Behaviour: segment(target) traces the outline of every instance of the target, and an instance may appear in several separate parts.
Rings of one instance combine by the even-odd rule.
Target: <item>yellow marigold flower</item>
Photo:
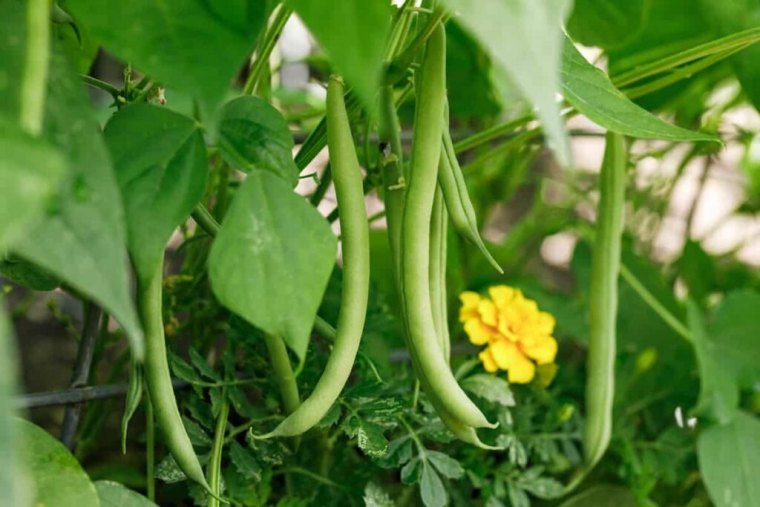
[[[470,291],[464,292],[460,295],[461,305],[459,317],[471,342],[476,345],[486,345],[485,349],[478,354],[486,371],[495,373],[498,369],[507,371],[508,381],[515,383],[529,383],[535,378],[537,365],[553,365],[557,353],[558,343],[552,335],[557,321],[551,314],[541,311],[535,301],[525,297],[519,289],[501,285],[488,288],[489,298]]]

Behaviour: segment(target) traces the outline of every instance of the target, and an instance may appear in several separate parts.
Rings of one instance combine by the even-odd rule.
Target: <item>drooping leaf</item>
[[[343,75],[367,108],[371,110],[375,108],[375,98],[379,85],[386,39],[391,19],[390,3],[383,0],[365,0],[358,2],[339,0],[286,0],[304,22],[324,50],[339,73]]]
[[[202,0],[165,0],[158,2],[147,0],[137,0],[126,2],[91,2],[87,0],[70,0],[66,5],[73,13],[110,52],[149,75],[153,79],[211,103],[218,101],[229,87],[232,79],[243,63],[266,19],[266,1],[246,0],[235,2],[206,2]]]
[[[298,180],[298,169],[293,161],[292,152],[294,144],[292,135],[283,116],[267,102],[259,98],[247,96],[235,99],[227,103],[222,107],[218,124],[220,150],[226,161],[231,165],[247,171],[258,169],[270,171],[280,176],[295,186]]]
[[[739,396],[738,387],[730,371],[725,370],[725,366],[720,360],[722,349],[709,339],[703,317],[695,303],[691,302],[688,306],[688,321],[697,357],[701,385],[699,399],[696,409],[699,414],[707,414],[723,425],[733,419],[738,408],[739,402]]]
[[[94,483],[100,502],[100,507],[156,507],[156,504],[152,502],[142,495],[125,487],[124,485],[111,481],[101,480]]]
[[[281,336],[301,360],[305,354],[311,329],[335,260],[337,241],[325,219],[301,197],[295,194],[284,180],[267,171],[253,171],[240,188],[212,247],[209,260],[209,275],[214,292],[222,304],[265,332]]]
[[[515,405],[515,401],[514,396],[506,379],[497,376],[492,374],[475,374],[463,380],[461,384],[464,389],[487,400],[501,405],[507,407]]]
[[[535,108],[551,145],[562,163],[569,162],[569,148],[556,96],[560,91],[560,67],[562,47],[562,25],[569,10],[570,2],[563,0],[446,0],[446,4],[455,12],[456,18],[489,53],[495,64],[508,75],[510,80]]]
[[[82,507],[96,507],[100,505],[94,485],[77,460],[58,440],[41,428],[25,420],[17,419],[16,421],[22,451],[35,495],[32,505],[41,506]]]
[[[637,34],[642,28],[649,13],[649,8],[652,0],[574,0],[573,10],[567,24],[568,33],[577,41],[588,46],[597,46],[607,49],[615,47],[625,43]]]
[[[46,213],[14,246],[13,251],[43,268],[99,303],[122,324],[137,358],[142,356],[142,334],[129,293],[123,210],[111,163],[100,132],[78,78],[71,72],[65,59],[55,52],[51,60],[45,118],[44,137],[66,157],[69,170],[58,187],[56,198],[49,205]]]
[[[117,180],[123,197],[126,214],[128,248],[138,275],[142,277],[151,276],[155,270],[156,263],[162,258],[165,246],[175,228],[186,219],[201,197],[205,188],[207,165],[205,147],[199,125],[189,118],[159,106],[144,104],[137,104],[125,108],[114,115],[105,128],[104,137],[113,162]]]
[[[700,470],[711,499],[717,507],[728,507],[752,505],[760,498],[760,483],[757,479],[757,471],[760,467],[760,421],[755,417],[741,411],[731,423],[707,428],[700,433],[697,443],[697,450]]]
[[[14,238],[22,235],[27,227],[32,225],[32,220],[40,216],[44,206],[57,190],[59,180],[66,172],[65,160],[61,153],[43,139],[34,138],[24,133],[6,117],[0,117],[0,184],[3,194],[0,200],[0,251],[9,246]]]
[[[611,131],[636,138],[691,142],[696,141],[719,141],[715,135],[706,133],[691,131],[668,123],[634,103],[615,87],[605,73],[588,62],[575,47],[569,39],[565,39],[561,71],[563,96],[579,111],[595,123]]]

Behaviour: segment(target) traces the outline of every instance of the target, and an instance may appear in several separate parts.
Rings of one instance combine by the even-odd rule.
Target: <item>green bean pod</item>
[[[300,404],[300,398],[295,376],[288,355],[287,349],[284,341],[280,336],[269,334],[265,334],[265,340],[276,381],[280,390],[281,397],[286,413],[290,414],[296,410]]]
[[[439,187],[436,192],[434,201],[431,221],[429,278],[430,284],[430,296],[436,333],[446,362],[450,361],[450,339],[448,325],[446,281],[447,233],[447,222],[446,207],[444,203],[442,194]]]
[[[618,299],[617,291],[621,252],[621,239],[623,231],[625,187],[627,155],[624,137],[620,134],[608,133],[606,139],[606,148],[600,176],[600,200],[598,205],[596,231],[591,268],[591,281],[589,297],[590,325],[587,366],[586,405],[586,419],[584,431],[584,445],[585,465],[588,470],[599,461],[607,448],[611,436],[614,387],[614,364],[616,349],[616,322]]]
[[[365,205],[362,177],[354,146],[344,99],[344,87],[341,79],[334,76],[330,78],[327,95],[327,132],[332,171],[340,217],[343,261],[343,285],[340,310],[334,346],[324,371],[312,393],[300,406],[264,438],[275,436],[295,436],[303,433],[318,423],[336,401],[350,375],[362,336],[367,307],[369,286],[369,228]]]
[[[488,261],[500,274],[504,273],[502,268],[496,261],[486,247],[478,229],[475,211],[471,201],[461,168],[458,162],[449,131],[445,127],[443,135],[443,147],[438,178],[438,183],[443,193],[449,215],[453,226],[457,233],[477,247]],[[446,125],[448,125],[448,114],[444,114]]]
[[[429,247],[431,218],[442,144],[445,92],[445,34],[443,26],[439,24],[429,39],[417,82],[419,91],[416,104],[411,168],[407,189],[402,224],[401,272],[402,300],[405,308],[404,312],[410,347],[419,359],[420,371],[429,381],[429,393],[439,398],[443,407],[453,417],[470,427],[488,427],[492,426],[458,384],[444,358],[436,333],[431,304],[429,277]]]
[[[156,420],[164,435],[168,449],[180,468],[188,478],[196,482],[209,492],[210,489],[183,423],[174,393],[167,358],[162,310],[163,259],[161,259],[152,275],[145,280],[138,277],[137,298],[137,305],[145,334],[145,353],[144,374],[150,400],[153,406]]]

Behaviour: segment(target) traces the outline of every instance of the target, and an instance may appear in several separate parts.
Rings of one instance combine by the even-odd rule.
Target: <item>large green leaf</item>
[[[243,63],[266,19],[266,2],[258,0],[220,1],[209,2],[202,0],[167,0],[157,1],[145,0],[92,2],[88,0],[69,0],[66,4],[76,16],[109,51],[159,81],[211,103],[218,101],[229,87],[231,81]]]
[[[118,482],[101,480],[94,483],[100,502],[100,507],[154,507],[157,505],[145,497],[127,488]]]
[[[760,468],[760,421],[755,417],[741,411],[732,422],[726,425],[709,427],[700,433],[697,443],[697,448],[700,470],[708,491],[712,500],[717,507],[755,506],[760,495],[760,483],[757,479],[757,473]]]
[[[557,98],[560,88],[560,67],[562,47],[562,25],[571,3],[566,0],[446,0],[446,4],[457,14],[457,19],[488,52],[493,60],[537,110],[537,115],[547,135],[561,162],[569,162],[569,149]]]
[[[292,135],[282,114],[267,102],[257,97],[240,97],[227,103],[222,107],[218,124],[220,149],[223,156],[231,165],[247,171],[254,169],[263,169],[277,174],[295,186],[298,180],[298,169],[293,160],[292,152],[294,144]]]
[[[688,307],[688,321],[698,362],[701,387],[696,413],[705,414],[721,423],[726,423],[732,420],[736,414],[739,403],[739,395],[736,383],[731,374],[720,361],[722,353],[721,347],[709,339],[703,318],[697,305],[690,301]]]
[[[326,220],[301,197],[293,193],[288,183],[268,171],[253,171],[239,190],[212,247],[209,262],[209,272],[213,290],[221,302],[230,309],[267,333],[280,335],[299,358],[304,358],[310,332],[321,300],[335,262],[336,240]]]
[[[30,476],[35,498],[31,505],[38,507],[99,507],[100,503],[94,486],[90,479],[74,456],[67,450],[65,446],[44,430],[28,421],[17,419],[16,421],[26,466]]]
[[[580,112],[599,125],[611,131],[636,138],[678,141],[718,141],[717,137],[711,134],[691,131],[668,123],[632,102],[619,90],[614,86],[607,75],[586,60],[575,47],[570,40],[566,39],[562,62],[562,92],[566,99]]]
[[[0,113],[16,121],[20,112],[21,92],[21,85],[25,62],[26,22],[26,2],[22,0],[4,0],[0,5],[0,48],[2,48],[2,58],[0,58],[0,103]]]
[[[14,244],[14,252],[46,269],[74,288],[98,302],[122,324],[137,356],[141,358],[143,347],[141,330],[130,298],[123,213],[120,197],[107,151],[78,77],[70,71],[66,59],[55,53],[51,63],[45,118],[44,135],[66,158],[69,168],[68,173],[59,186],[56,200],[49,204],[47,212],[41,220]]]
[[[203,195],[207,173],[207,163],[205,146],[199,125],[191,119],[159,106],[141,104],[127,107],[115,114],[106,126],[104,137],[113,162],[117,180],[124,200],[129,250],[139,277],[147,277],[154,273],[156,264],[162,257],[165,246],[175,228],[186,219]]]
[[[24,133],[15,125],[0,117],[0,186],[2,193],[0,200],[0,252],[11,243],[13,238],[21,236],[32,220],[42,212],[44,205],[57,189],[59,180],[66,170],[65,160],[59,151],[50,145],[43,139],[34,138]]]
[[[630,491],[623,487],[614,485],[601,484],[592,487],[570,498],[561,504],[561,507],[634,507],[638,504]]]
[[[0,490],[3,500],[10,505],[27,505],[29,492],[26,484],[22,479],[24,470],[20,456],[23,446],[19,443],[17,422],[15,418],[16,407],[13,397],[16,392],[16,357],[11,328],[5,313],[4,305],[0,303],[0,456],[2,456],[2,466],[0,466]]]
[[[570,35],[577,41],[588,46],[597,46],[607,49],[615,47],[625,43],[637,34],[642,28],[647,17],[652,0],[574,0],[573,10],[567,24],[567,29]]]
[[[342,74],[368,109],[374,109],[376,95],[379,85],[387,34],[390,25],[391,15],[390,2],[383,0],[362,0],[361,2],[340,0],[287,0],[317,40],[338,72]]]
[[[751,388],[760,380],[760,322],[757,318],[756,313],[760,307],[760,293],[748,290],[742,290],[728,294],[716,309],[711,330],[719,360],[738,385],[744,388]]]

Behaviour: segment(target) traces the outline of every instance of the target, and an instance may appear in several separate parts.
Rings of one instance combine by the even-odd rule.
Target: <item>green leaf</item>
[[[464,474],[464,470],[458,461],[441,452],[432,450],[427,450],[425,455],[429,463],[433,465],[443,476],[452,479],[460,479]]]
[[[422,472],[420,480],[420,493],[423,503],[427,507],[444,507],[448,501],[448,495],[446,490],[440,477],[433,467],[429,462],[423,461],[422,468]]]
[[[50,273],[30,262],[17,256],[9,255],[7,258],[0,260],[0,273],[6,278],[21,285],[37,291],[48,291],[60,286],[60,280]]]
[[[124,405],[124,409],[121,421],[121,440],[122,454],[126,454],[126,448],[129,422],[139,406],[142,399],[143,391],[143,372],[140,364],[132,358],[130,366],[129,382],[128,389]]]
[[[389,444],[383,433],[383,428],[378,425],[364,420],[356,416],[352,416],[347,419],[343,426],[344,431],[349,438],[355,438],[358,446],[364,454],[372,458],[382,458],[387,454],[388,450]]]
[[[145,497],[127,488],[123,485],[119,483],[111,481],[101,480],[94,483],[100,502],[100,507],[154,507],[157,505]]]
[[[597,124],[611,131],[636,138],[676,141],[720,141],[715,135],[687,130],[668,123],[632,102],[619,90],[614,86],[607,75],[586,60],[575,47],[570,40],[566,38],[561,71],[562,79],[562,92],[566,99],[581,113]]]
[[[423,466],[423,461],[417,456],[415,456],[402,467],[400,471],[400,478],[402,483],[409,485],[416,483],[420,480]]]
[[[17,359],[12,330],[5,313],[5,306],[0,303],[0,452],[2,456],[2,465],[0,469],[0,489],[4,499],[10,505],[27,505],[29,498],[28,486],[23,479],[25,470],[23,464],[22,454],[23,446],[19,442],[19,432],[16,417],[16,409],[14,397],[16,393],[17,373]]]
[[[255,455],[250,449],[243,446],[233,440],[230,445],[229,456],[236,470],[245,478],[250,481],[259,482],[261,478],[262,469],[255,457]]]
[[[760,421],[755,417],[741,411],[732,422],[726,425],[709,427],[700,433],[697,443],[697,451],[701,473],[711,499],[717,507],[751,506],[755,504],[760,496],[760,483],[757,479],[757,472],[760,468]]]
[[[752,388],[760,379],[760,363],[758,359],[760,355],[760,321],[756,316],[760,303],[760,293],[748,290],[741,290],[728,294],[716,309],[712,325],[710,329],[714,342],[717,357],[725,370],[730,373],[740,387],[745,388]]]
[[[365,507],[395,507],[396,503],[392,499],[389,494],[378,485],[370,481],[365,486],[363,498]]]
[[[21,419],[17,419],[20,441],[24,443],[21,448],[35,493],[35,499],[32,505],[39,506],[74,507],[99,507],[99,502],[95,487],[74,456],[67,450],[65,446],[40,427]]]
[[[573,10],[567,24],[567,30],[573,39],[587,46],[597,46],[607,49],[616,47],[626,43],[641,30],[649,13],[649,8],[652,0],[574,0]]]
[[[374,110],[388,31],[390,26],[391,14],[390,3],[383,0],[363,0],[359,2],[339,0],[286,0],[303,21],[324,50],[337,71],[343,76],[362,101],[367,109]]]
[[[562,27],[571,2],[564,0],[446,0],[446,4],[457,14],[457,19],[488,52],[496,65],[509,76],[510,80],[535,108],[545,132],[561,163],[569,163],[569,148],[557,98],[560,88],[560,67],[562,47]]]
[[[698,403],[696,409],[697,413],[707,414],[715,419],[720,423],[726,423],[734,418],[739,404],[739,394],[737,385],[731,374],[730,370],[726,370],[720,359],[722,352],[721,347],[709,340],[701,312],[694,302],[689,301],[687,316],[699,367],[699,373],[701,385]]]
[[[202,196],[205,189],[207,166],[205,146],[199,125],[189,118],[159,106],[144,104],[136,104],[125,108],[114,115],[105,128],[104,135],[114,166],[118,183],[122,193],[126,215],[128,246],[136,271],[143,278],[153,275],[157,263],[162,259],[165,246],[175,228],[187,218]]]
[[[21,92],[21,84],[25,66],[26,42],[26,3],[22,0],[7,0],[0,3],[0,44],[3,54],[0,60],[0,97],[4,97],[0,103],[0,113],[10,119],[17,120],[20,114]]]
[[[294,187],[298,181],[299,171],[293,160],[292,151],[294,146],[293,137],[283,116],[267,102],[259,98],[246,96],[235,99],[227,103],[222,107],[218,124],[220,149],[223,157],[231,165],[247,171],[258,169],[270,171],[282,177]]]
[[[515,406],[515,400],[509,384],[506,379],[492,374],[476,374],[466,378],[461,383],[462,387],[470,392],[487,400],[498,404],[507,407]]]
[[[66,4],[75,15],[110,52],[124,61],[130,63],[154,79],[212,104],[221,99],[249,52],[266,18],[266,1],[244,0],[234,2],[207,2],[200,0],[165,0],[158,2],[144,0],[99,2],[94,4],[88,0],[70,0]]]
[[[0,122],[0,181],[0,187],[3,193],[0,203],[0,251],[9,246],[15,238],[22,236],[25,231],[41,213],[46,203],[55,193],[59,181],[66,171],[65,161],[61,153],[43,139],[35,138],[24,133],[8,119],[1,117]]]
[[[51,60],[44,135],[67,159],[69,171],[59,186],[57,198],[48,206],[47,213],[13,247],[15,253],[49,271],[72,287],[101,304],[124,327],[136,357],[141,358],[143,353],[142,332],[130,297],[128,277],[128,261],[124,247],[125,237],[121,200],[105,145],[78,77],[71,72],[65,59],[55,52]]]
[[[601,484],[592,487],[576,495],[562,503],[560,507],[636,507],[638,504],[629,490],[623,487],[613,485]]]
[[[265,332],[281,336],[298,357],[303,360],[316,314],[335,262],[337,242],[326,220],[300,196],[296,195],[285,181],[267,171],[253,171],[238,191],[210,253],[209,262],[209,275],[214,292],[222,304]]]

